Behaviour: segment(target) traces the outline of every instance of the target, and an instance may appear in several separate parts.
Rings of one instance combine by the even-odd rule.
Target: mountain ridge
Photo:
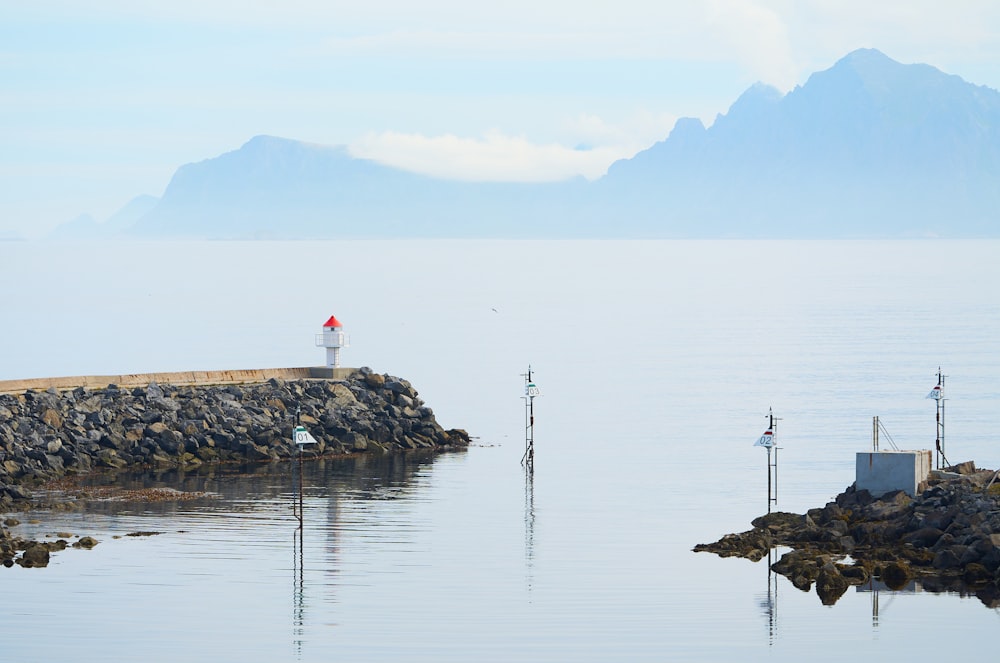
[[[1000,205],[1000,93],[924,64],[901,64],[875,49],[858,49],[785,94],[764,83],[753,84],[707,127],[696,118],[679,118],[667,137],[633,156],[611,164],[606,175],[593,182],[577,179],[553,183],[471,182],[434,178],[351,156],[346,147],[315,145],[273,136],[255,136],[238,149],[178,168],[157,204],[137,218],[127,234],[138,237],[281,238],[374,237],[930,237],[997,237],[1000,231],[994,212]]]

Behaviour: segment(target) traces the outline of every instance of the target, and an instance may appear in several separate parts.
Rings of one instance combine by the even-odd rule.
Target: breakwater
[[[28,499],[32,487],[67,474],[145,466],[191,467],[206,463],[273,461],[299,454],[291,434],[298,423],[306,427],[318,443],[302,449],[307,457],[417,449],[447,450],[467,447],[470,438],[463,429],[444,430],[408,380],[363,369],[339,369],[338,379],[309,378],[283,379],[275,377],[256,383],[197,384],[212,377],[193,374],[193,384],[162,384],[154,380],[143,385],[104,384],[101,388],[81,386],[0,394],[0,509]]]

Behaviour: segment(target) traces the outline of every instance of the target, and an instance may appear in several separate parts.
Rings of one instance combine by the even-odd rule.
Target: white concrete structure
[[[902,490],[914,497],[920,489],[920,484],[928,479],[932,468],[932,452],[928,450],[915,450],[911,451],[892,451],[858,452],[856,456],[856,490],[866,489],[876,498],[893,491]]]
[[[336,317],[332,315],[324,324],[322,333],[316,335],[316,345],[321,346],[326,348],[326,368],[340,368],[340,348],[349,347],[349,340],[342,330],[342,325]]]

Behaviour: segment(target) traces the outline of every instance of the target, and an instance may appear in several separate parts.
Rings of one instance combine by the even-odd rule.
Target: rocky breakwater
[[[991,484],[996,474],[993,470],[976,470],[971,462],[933,474],[924,491],[913,498],[898,490],[875,498],[866,490],[856,490],[853,485],[822,508],[811,509],[805,514],[776,512],[752,520],[753,529],[724,537],[715,543],[695,545],[694,552],[708,551],[725,557],[736,556],[758,561],[776,547],[792,548],[771,565],[772,570],[787,577],[800,590],[808,591],[814,586],[823,604],[833,604],[852,585],[864,584],[873,579],[897,590],[918,579],[925,590],[973,593],[990,608],[1000,606],[1000,482]]]
[[[120,388],[31,391],[0,396],[0,508],[8,509],[15,503],[30,499],[32,487],[67,474],[145,466],[194,466],[206,463],[283,460],[299,453],[291,438],[297,422],[306,427],[318,443],[304,446],[305,457],[415,449],[447,450],[466,447],[470,439],[463,429],[444,430],[408,381],[362,368],[343,380],[270,380],[261,384],[177,386],[153,383],[137,388]]]

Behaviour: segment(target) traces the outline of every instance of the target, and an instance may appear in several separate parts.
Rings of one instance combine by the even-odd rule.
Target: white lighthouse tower
[[[340,348],[349,347],[349,339],[344,333],[342,323],[332,314],[329,319],[323,325],[323,332],[316,335],[316,345],[321,346],[326,348],[326,368],[340,368]]]

